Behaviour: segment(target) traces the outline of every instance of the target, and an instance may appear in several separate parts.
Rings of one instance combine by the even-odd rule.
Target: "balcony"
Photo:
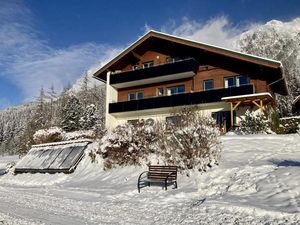
[[[118,113],[136,111],[140,110],[155,109],[160,108],[181,106],[188,105],[202,104],[207,103],[220,102],[222,97],[236,96],[239,95],[253,94],[254,90],[253,85],[245,85],[243,86],[218,89],[206,91],[190,93],[186,93],[168,96],[156,97],[144,99],[129,101],[113,103],[109,103],[109,113]]]
[[[122,72],[115,74],[111,75],[110,80],[110,84],[115,88],[123,88],[135,86],[155,83],[191,77],[195,75],[197,70],[197,62],[193,58],[189,58],[189,59],[177,61],[176,62],[159,65],[154,66],[143,69],[139,69],[130,71]]]

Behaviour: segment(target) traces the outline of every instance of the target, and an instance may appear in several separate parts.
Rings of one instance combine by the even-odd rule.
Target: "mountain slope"
[[[292,103],[296,96],[300,95],[300,23],[300,17],[289,22],[284,22],[273,20],[263,25],[254,28],[242,34],[235,44],[235,47],[240,51],[256,55],[281,61],[283,66],[285,76],[290,93],[290,95],[286,97],[279,97],[279,108],[283,115],[291,115],[292,109]]]

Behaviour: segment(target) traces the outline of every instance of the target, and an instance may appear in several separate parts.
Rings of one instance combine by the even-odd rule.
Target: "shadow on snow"
[[[300,167],[300,162],[298,161],[288,160],[284,160],[280,161],[272,160],[271,162],[279,167]]]

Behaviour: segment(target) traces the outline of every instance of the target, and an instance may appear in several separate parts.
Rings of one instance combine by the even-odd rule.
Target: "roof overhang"
[[[259,100],[263,100],[269,102],[273,101],[273,98],[271,94],[267,92],[263,92],[265,93],[259,93],[243,95],[233,96],[226,97],[222,97],[221,100],[227,102],[236,102],[240,101],[245,103],[246,102],[250,102]]]
[[[162,41],[179,45],[191,47],[191,49],[195,49],[200,51],[211,56],[212,54],[218,58],[218,62],[221,62],[221,66],[225,66],[231,64],[227,62],[227,60],[232,60],[229,62],[233,62],[233,68],[237,63],[244,62],[243,66],[246,70],[255,68],[253,71],[253,73],[260,75],[260,71],[264,71],[264,73],[268,79],[266,79],[268,83],[272,83],[275,81],[279,81],[275,84],[273,84],[272,88],[275,92],[283,95],[287,95],[288,91],[283,73],[282,66],[281,62],[274,60],[249,54],[244,53],[199,42],[155,31],[151,30],[128,47],[113,59],[106,64],[94,73],[94,77],[101,80],[105,82],[107,72],[114,71],[117,64],[121,62],[124,57],[132,57],[136,55],[134,50],[138,47],[140,47],[142,43],[157,41]]]

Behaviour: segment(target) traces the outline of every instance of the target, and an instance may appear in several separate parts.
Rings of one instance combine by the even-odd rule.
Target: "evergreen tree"
[[[63,106],[62,111],[61,125],[64,130],[68,132],[71,131],[79,130],[80,128],[79,120],[80,120],[82,113],[82,106],[78,98],[73,94],[71,94],[67,100],[66,104]]]
[[[80,127],[85,130],[91,129],[95,126],[97,122],[96,107],[94,104],[90,104],[85,108],[83,112],[83,116],[80,119]]]
[[[55,101],[57,97],[57,93],[55,92],[54,85],[52,84],[48,91],[47,92],[46,98],[49,100],[48,106],[49,104],[49,120],[52,127],[54,125],[54,121],[53,120],[56,112],[55,111],[54,101]]]
[[[36,102],[37,104],[35,113],[33,119],[33,123],[35,123],[36,128],[45,128],[47,125],[49,121],[49,110],[48,112],[45,100],[46,102],[46,96],[43,87],[42,87],[40,91],[40,93],[39,97],[38,97]]]
[[[256,112],[250,112],[248,109],[245,114],[245,118],[243,118],[240,122],[240,130],[245,134],[252,134],[267,133],[269,129],[269,126],[268,121],[265,117],[263,113],[259,112],[255,113]]]
[[[81,87],[81,89],[79,93],[79,96],[83,105],[83,107],[87,107],[85,106],[89,105],[89,96],[88,81],[89,83],[88,75],[89,74],[85,73]]]

